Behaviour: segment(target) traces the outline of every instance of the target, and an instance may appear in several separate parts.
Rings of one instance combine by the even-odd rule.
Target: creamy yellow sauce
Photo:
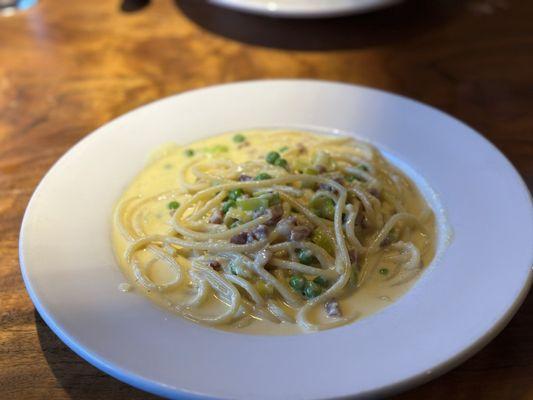
[[[303,146],[307,152],[315,151],[328,136],[305,132],[251,131],[242,132],[246,140],[240,143],[234,141],[235,132],[213,137],[184,146],[169,144],[163,146],[152,154],[147,165],[131,183],[122,195],[118,203],[123,205],[132,199],[148,199],[163,193],[137,216],[133,223],[146,234],[171,234],[173,230],[169,222],[173,212],[168,206],[170,201],[185,202],[191,195],[184,193],[168,193],[175,189],[180,178],[179,171],[185,165],[200,157],[205,161],[230,160],[238,164],[254,160],[263,160],[268,152],[273,150],[290,155],[297,154]],[[380,310],[395,301],[409,289],[420,275],[400,284],[394,284],[389,277],[380,273],[377,268],[361,287],[348,293],[338,300],[344,314],[356,316],[356,321]],[[112,234],[115,254],[122,271],[137,292],[147,296],[151,301],[168,310],[173,310],[172,304],[179,303],[191,295],[191,287],[185,283],[176,288],[162,292],[155,290],[148,290],[139,284],[124,256],[130,241],[125,238],[115,221]],[[276,335],[302,333],[302,331],[296,324],[271,322],[265,319],[254,318],[246,324],[226,324],[215,327],[222,329],[243,333]],[[435,255],[435,222],[432,212],[423,223],[428,235],[418,234],[411,238],[416,247],[425,248],[421,255],[422,265],[427,266]],[[402,200],[407,211],[420,215],[428,206],[414,185],[410,182],[410,189]],[[161,262],[153,262],[145,272],[155,284],[171,281],[175,274],[167,265]],[[226,305],[213,295],[202,307],[209,312],[216,312]],[[151,257],[146,249],[137,252],[140,262],[149,262]],[[317,307],[312,314],[314,318],[325,318],[321,315],[321,308]],[[194,177],[189,170],[184,178],[190,182],[194,182]],[[186,268],[185,259],[176,256],[182,268]]]

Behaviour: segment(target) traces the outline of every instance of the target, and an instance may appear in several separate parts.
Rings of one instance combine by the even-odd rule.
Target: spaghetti
[[[291,131],[256,131],[224,135],[183,148],[175,146],[162,151],[125,193],[114,212],[115,245],[117,256],[127,274],[150,295],[190,320],[210,325],[238,330],[254,324],[265,323],[311,331],[330,328],[350,322],[362,315],[360,292],[371,291],[375,299],[392,298],[401,292],[394,288],[407,286],[433,258],[435,236],[434,215],[410,180],[386,161],[374,147],[347,137],[338,137]]]

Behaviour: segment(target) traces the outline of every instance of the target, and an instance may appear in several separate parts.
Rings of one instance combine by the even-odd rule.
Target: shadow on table
[[[160,398],[143,392],[121,382],[94,367],[72,351],[55,335],[42,319],[36,310],[35,317],[36,328],[41,348],[48,364],[58,383],[72,399],[96,400],[105,399],[154,400]]]
[[[240,42],[267,47],[297,50],[329,50],[362,48],[396,42],[406,41],[444,23],[464,7],[464,0],[408,0],[395,6],[378,11],[346,17],[319,19],[297,19],[273,18],[243,13],[212,5],[196,0],[175,0],[177,7],[191,20],[203,28],[214,33]]]

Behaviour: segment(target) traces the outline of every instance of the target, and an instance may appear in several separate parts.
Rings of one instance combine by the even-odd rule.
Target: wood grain
[[[74,355],[48,328],[36,313],[25,291],[19,270],[17,246],[20,222],[31,193],[46,171],[68,148],[103,123],[146,102],[181,91],[218,83],[249,79],[293,77],[317,78],[357,83],[407,95],[443,109],[480,131],[508,156],[532,189],[533,181],[533,2],[514,0],[410,1],[400,7],[367,15],[323,21],[284,21],[248,16],[207,6],[198,0],[156,1],[137,13],[122,13],[116,1],[64,2],[41,0],[37,6],[26,12],[0,20],[0,399],[150,399],[149,395],[114,380]],[[533,399],[533,300],[529,298],[506,329],[487,347],[464,364],[440,378],[396,397],[400,400],[425,399]]]

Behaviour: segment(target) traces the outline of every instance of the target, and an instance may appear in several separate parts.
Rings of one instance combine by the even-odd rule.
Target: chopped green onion
[[[286,152],[289,148],[288,146],[284,146],[280,148],[279,151],[281,153]]]
[[[363,164],[359,164],[357,167],[357,168],[366,172],[369,172],[369,168],[365,165]]]
[[[233,200],[227,200],[229,201],[225,201],[222,205],[221,211],[225,213],[226,213],[230,210],[229,209],[236,206],[236,202]]]
[[[314,282],[307,282],[304,288],[304,289],[303,293],[306,298],[311,299],[315,297],[316,297],[322,293],[322,289],[319,285]]]
[[[318,276],[312,281],[315,283],[319,285],[319,286],[326,287],[329,285],[329,281],[323,277],[322,276]]]
[[[280,155],[278,152],[272,151],[266,155],[266,162],[270,164],[274,164],[280,157]]]
[[[299,262],[306,265],[310,265],[314,260],[315,258],[311,250],[307,249],[301,249],[298,253],[298,258]]]
[[[233,141],[236,143],[241,143],[245,141],[246,139],[247,138],[243,135],[241,134],[237,134],[233,137]]]
[[[383,275],[388,275],[389,271],[387,268],[381,268],[379,271],[380,274]]]
[[[257,181],[272,179],[272,176],[267,173],[263,173],[265,172],[259,174],[253,179]]]
[[[229,199],[232,200],[236,200],[244,194],[244,193],[243,189],[239,188],[237,189],[236,189],[229,191],[228,196]]]
[[[188,157],[190,157],[194,156],[195,152],[193,149],[189,149],[185,150],[184,154]]]
[[[236,200],[236,205],[241,209],[245,211],[255,211],[262,208],[264,209],[268,208],[269,204],[269,200],[266,198],[253,198],[241,199],[243,198]]]
[[[303,276],[294,275],[290,277],[289,283],[290,287],[294,289],[295,291],[299,291],[303,290],[306,285],[306,280]]]
[[[167,207],[172,210],[175,210],[179,208],[180,207],[180,203],[177,201],[172,201],[168,203]]]

